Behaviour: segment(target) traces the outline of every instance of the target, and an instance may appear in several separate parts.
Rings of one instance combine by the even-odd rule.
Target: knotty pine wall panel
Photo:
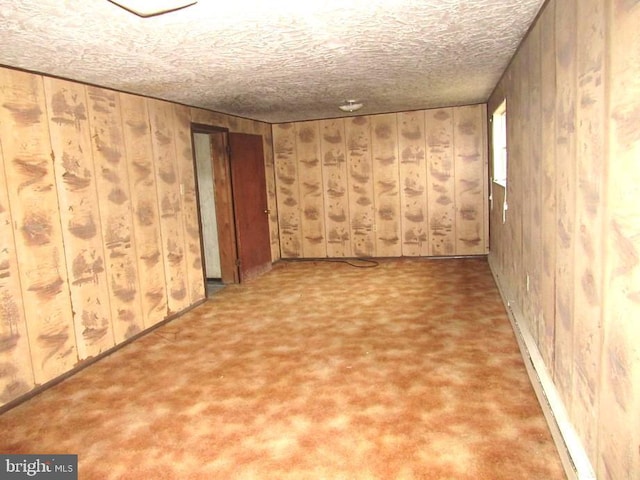
[[[290,225],[304,217],[304,192],[323,181],[324,229],[324,247],[329,257],[382,257],[486,254],[488,247],[488,170],[486,105],[475,105],[440,109],[274,125],[274,146],[279,197],[281,245],[291,245]],[[283,248],[282,257],[300,256],[315,257],[302,247],[292,251]],[[304,165],[318,154],[322,160],[322,170],[313,172]],[[294,135],[291,131],[305,131],[305,138],[314,138],[316,142],[306,142],[302,151],[300,135]]]
[[[283,258],[295,258],[303,256],[302,243],[302,237],[299,181],[296,148],[296,132],[295,125],[290,123],[273,126],[273,145],[277,194],[278,218],[281,254]]]
[[[105,254],[105,263],[111,307],[111,319],[116,343],[120,343],[143,330],[144,326],[138,272],[129,181],[126,162],[126,151],[124,147],[122,123],[118,93],[97,87],[87,87],[89,119],[98,195],[101,200],[99,209],[101,221],[103,246]]]
[[[456,237],[455,222],[456,218],[455,203],[455,181],[453,115],[453,107],[444,109],[430,110],[425,111],[427,147],[427,197],[429,217],[428,223],[430,254],[435,256],[452,255],[456,254]]]
[[[640,53],[640,5],[639,1],[625,2],[606,1],[605,11],[608,15],[606,29],[610,51],[606,80],[608,95],[607,125],[609,134],[606,197],[604,204],[605,245],[604,292],[602,333],[601,378],[596,392],[599,396],[598,448],[599,452],[597,473],[600,478],[631,479],[640,477],[640,370],[640,262],[640,64],[638,60]],[[580,1],[578,11],[585,15],[584,7]]]
[[[347,178],[346,149],[344,125],[343,120],[320,120],[321,150],[325,223],[327,242],[327,256],[331,258],[338,257],[351,257],[351,241],[348,216],[349,202]]]
[[[150,124],[146,101],[143,97],[121,93],[120,100],[123,119],[123,139],[128,160],[127,164],[134,227],[144,326],[149,327],[165,319],[167,315],[167,290],[164,266],[162,259],[162,241],[160,229],[160,221]]]
[[[637,164],[640,157],[640,67],[636,59],[640,50],[640,2],[549,0],[489,101],[489,111],[506,96],[508,121],[520,127],[509,130],[509,184],[521,190],[520,196],[510,197],[506,225],[491,212],[492,249],[488,260],[521,330],[535,338],[543,365],[536,365],[536,370],[549,372],[569,421],[582,446],[598,478],[632,479],[640,476],[640,416],[640,349],[638,345],[640,309],[638,298],[640,279],[640,171]],[[525,207],[520,240],[510,226],[513,202],[531,203],[531,212]],[[539,295],[526,289],[526,277],[539,278]],[[540,235],[541,269],[536,271],[536,235]],[[535,304],[539,304],[540,321],[522,317],[536,315]],[[528,110],[517,104],[528,97]],[[521,153],[512,155],[512,147],[520,145]],[[540,169],[535,163],[539,151]],[[541,138],[539,150],[535,138]]]
[[[302,239],[302,256],[309,258],[319,258],[326,257],[327,251],[327,244],[325,236],[325,219],[323,193],[323,181],[321,160],[321,142],[318,121],[298,122],[295,127],[296,135],[296,154],[299,189],[300,215]]]
[[[372,257],[377,256],[376,251],[375,217],[373,175],[373,162],[371,150],[371,117],[355,117],[345,120],[345,130],[347,149],[347,162],[348,176],[350,232],[352,248],[352,257]]]
[[[507,90],[511,92],[510,96],[507,100],[507,108],[512,114],[507,114],[508,160],[507,170],[512,172],[507,184],[506,191],[508,209],[505,216],[506,222],[507,238],[513,239],[515,245],[522,246],[522,185],[524,181],[522,177],[523,168],[522,163],[523,154],[522,149],[521,125],[522,119],[518,114],[521,101],[521,83],[519,76],[513,75],[507,79]],[[521,246],[517,254],[512,256],[505,264],[511,278],[516,278],[522,275],[523,270],[522,265],[523,252]],[[511,297],[515,299],[514,304],[522,311],[522,293],[524,282],[520,281],[511,284],[506,287]],[[514,71],[521,71],[523,64],[520,57],[513,59]]]
[[[532,212],[533,202],[526,201],[527,198],[533,198],[532,181],[523,181],[515,187],[520,191],[519,201],[515,202],[520,211],[521,219],[521,240],[522,244],[521,271],[527,272],[528,278],[519,285],[520,306],[523,318],[527,318],[528,328],[534,338],[537,331],[536,318],[533,312],[533,296],[531,292],[531,278],[534,274],[532,250]],[[518,131],[515,136],[519,139],[521,157],[526,151],[533,158],[529,133],[531,132],[530,105],[530,96],[531,92],[529,76],[524,75],[519,78],[518,90],[519,98],[518,106],[519,111],[515,118]],[[532,161],[515,162],[516,168],[515,177],[522,179],[531,179]],[[517,61],[519,70],[529,68],[530,41],[521,46]]]
[[[26,393],[31,389],[34,383],[33,368],[31,361],[30,350],[19,278],[17,253],[15,246],[14,230],[5,175],[5,168],[2,150],[2,144],[0,144],[0,246],[0,298],[0,344],[4,346],[0,351],[0,404],[7,402],[16,396]]]
[[[542,214],[541,202],[542,174],[542,129],[539,122],[530,120],[540,118],[541,114],[541,24],[537,23],[531,31],[529,41],[526,45],[528,49],[528,63],[526,68],[530,71],[529,86],[528,122],[523,133],[528,135],[528,145],[531,157],[528,176],[529,194],[528,198],[536,199],[530,203],[530,255],[527,259],[530,270],[530,277],[528,294],[530,298],[530,312],[533,328],[531,333],[538,345],[539,338],[543,333],[542,301],[541,296],[543,269]]]
[[[189,304],[187,266],[187,258],[185,252],[185,238],[182,214],[181,186],[177,162],[174,135],[174,117],[172,104],[166,102],[147,99],[152,135],[152,144],[155,161],[156,184],[158,195],[162,244],[162,253],[167,283],[168,305],[170,314],[183,310]]]
[[[542,152],[541,197],[538,202],[541,206],[541,226],[542,248],[543,254],[541,292],[542,324],[538,342],[538,347],[550,374],[554,375],[555,327],[555,284],[556,244],[556,203],[555,172],[557,158],[555,137],[556,127],[555,104],[556,87],[555,78],[555,11],[550,8],[545,8],[539,20],[541,31],[541,100],[542,108],[540,120],[534,120],[541,126],[542,138]],[[503,248],[503,243],[496,249],[506,255],[510,255],[510,250]]]
[[[73,367],[77,360],[72,311],[63,246],[57,195],[51,155],[51,147],[42,77],[16,71],[0,69],[0,139],[4,161],[7,192],[9,197],[20,280],[22,305],[25,314],[35,381],[40,384],[52,379]]]
[[[556,207],[557,225],[556,248],[556,328],[555,379],[560,388],[561,394],[567,405],[571,404],[573,365],[573,340],[574,272],[575,222],[576,162],[575,134],[576,116],[576,28],[576,16],[577,0],[568,0],[555,3],[556,15],[556,154],[559,160],[556,165]],[[560,159],[573,159],[569,163]]]
[[[401,229],[401,205],[399,185],[398,133],[396,114],[387,114],[371,116],[371,148],[373,160],[373,181],[374,191],[376,255],[383,257],[396,257],[402,255]]]
[[[114,343],[107,278],[101,232],[102,228],[98,207],[99,203],[96,184],[85,88],[81,84],[45,77],[44,83],[47,100],[47,111],[53,155],[53,164],[60,208],[64,249],[70,282],[76,345],[79,359],[95,356],[112,347]]]
[[[201,254],[201,245],[194,165],[194,154],[192,150],[192,144],[190,130],[190,115],[189,108],[181,105],[173,105],[175,129],[174,134],[178,172],[180,178],[182,219],[185,238],[185,248],[189,301],[191,305],[205,298],[205,288],[203,278],[203,260]]]
[[[273,171],[271,125],[131,95],[0,67],[0,216],[2,249],[0,253],[0,339],[5,346],[0,353],[0,406],[32,390],[36,386],[70,371],[74,366],[199,301],[204,273],[194,268],[197,261],[194,233],[199,229],[193,214],[193,158],[186,158],[190,143],[190,121],[236,129],[262,135],[265,146],[265,168],[271,172],[271,201],[272,253],[279,256]],[[167,292],[177,284],[165,271],[165,259],[184,276],[184,297],[169,310]],[[162,234],[169,223],[182,238],[183,246],[171,250],[164,245]],[[182,215],[176,220],[174,206],[179,204]],[[163,197],[165,210],[169,217],[159,215]],[[151,128],[150,116],[154,116],[155,127]],[[154,153],[154,140],[160,152]],[[167,182],[173,174],[175,182]]]
[[[485,179],[488,167],[486,151],[486,105],[472,105],[454,109],[455,202],[456,208],[456,254],[465,255],[486,254],[485,243],[484,221],[486,212],[485,201],[487,194],[485,190]]]
[[[429,256],[429,233],[426,227],[428,216],[427,201],[425,117],[424,111],[398,113],[398,124],[399,178],[403,179],[403,183],[399,185],[401,198],[401,216],[402,256]]]
[[[605,50],[606,20],[604,3],[599,0],[582,0],[577,3],[577,45],[587,46],[578,50],[576,59],[577,77],[576,117],[581,120],[576,123],[576,199],[574,263],[574,318],[580,319],[580,327],[574,329],[574,373],[572,379],[572,407],[577,429],[591,458],[597,458],[599,401],[597,388],[601,375],[601,351],[600,319],[602,315],[601,294],[598,290],[603,283],[603,219],[604,181],[607,175],[605,146],[606,146]]]

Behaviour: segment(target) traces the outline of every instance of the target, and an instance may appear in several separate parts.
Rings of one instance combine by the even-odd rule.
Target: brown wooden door
[[[272,265],[268,216],[268,209],[262,137],[258,135],[229,133],[230,154],[232,185],[237,241],[240,278],[241,282],[252,279],[270,270]]]

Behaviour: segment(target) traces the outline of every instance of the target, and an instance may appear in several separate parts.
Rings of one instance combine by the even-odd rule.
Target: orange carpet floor
[[[249,283],[225,287],[203,304],[0,416],[0,453],[78,453],[80,479],[381,479],[550,480],[566,478],[545,421],[530,384],[511,328],[485,258],[440,260],[414,259],[383,260],[376,268],[357,268],[337,262],[281,262],[269,273]]]

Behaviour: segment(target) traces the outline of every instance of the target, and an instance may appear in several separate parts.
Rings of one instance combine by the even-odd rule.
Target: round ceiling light
[[[356,101],[357,100],[349,99],[351,100],[346,100],[345,103],[339,106],[339,109],[346,112],[353,112],[358,110],[363,107],[363,104]]]
[[[171,12],[182,9],[197,3],[197,0],[156,0],[152,1],[146,0],[108,0],[112,3],[117,5],[122,8],[143,18],[151,17]]]

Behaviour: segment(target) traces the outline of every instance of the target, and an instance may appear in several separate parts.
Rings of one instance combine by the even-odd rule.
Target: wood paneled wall
[[[270,125],[40,75],[0,67],[0,329],[0,406],[63,374],[125,340],[205,298],[190,126],[191,121],[263,135],[272,215],[274,260],[279,257]]]
[[[502,220],[503,187],[493,186],[490,265],[520,327],[534,339],[539,353],[598,478],[623,480],[640,478],[640,275],[640,34],[640,3],[591,0],[550,0],[489,100],[489,113],[507,98],[508,146],[508,175],[506,224]]]
[[[273,138],[281,252],[283,258],[433,256],[486,254],[488,245],[486,105],[469,106],[273,125]]]

